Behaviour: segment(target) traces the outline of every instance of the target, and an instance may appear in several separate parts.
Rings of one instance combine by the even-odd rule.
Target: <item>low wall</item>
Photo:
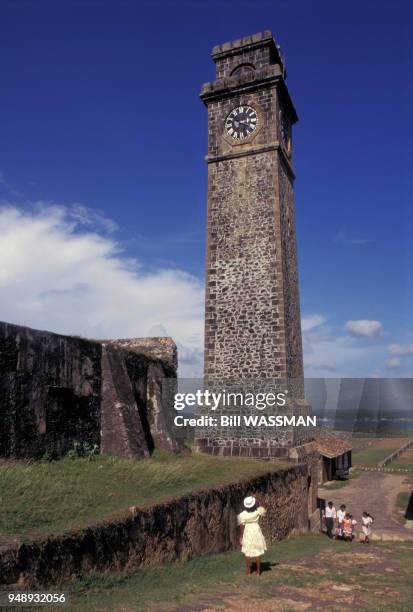
[[[195,556],[240,549],[236,517],[241,510],[244,497],[253,493],[267,509],[267,516],[260,522],[268,544],[284,538],[293,533],[308,531],[309,523],[309,481],[307,465],[301,464],[282,471],[270,473],[252,480],[203,491],[151,507],[130,509],[129,514],[115,521],[101,523],[78,531],[12,546],[0,548],[0,583],[37,586],[73,578],[94,570],[116,570],[133,566],[144,566],[189,559]]]
[[[378,463],[378,467],[380,468],[385,467],[385,466],[399,458],[406,450],[408,450],[413,447],[413,438],[403,445],[398,449],[389,455],[383,460]]]

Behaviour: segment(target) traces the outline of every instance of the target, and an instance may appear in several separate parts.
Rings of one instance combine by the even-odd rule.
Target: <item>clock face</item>
[[[251,106],[246,105],[234,108],[229,114],[225,122],[225,128],[229,136],[236,140],[240,141],[245,139],[256,130],[258,120],[257,113]]]

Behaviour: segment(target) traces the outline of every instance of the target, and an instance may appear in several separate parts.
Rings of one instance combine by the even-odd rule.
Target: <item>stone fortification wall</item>
[[[167,408],[162,401],[161,386],[163,377],[176,378],[176,346],[170,338],[137,339],[102,342],[51,333],[0,322],[0,456],[15,458],[40,458],[46,454],[52,457],[63,456],[76,442],[99,446],[102,451],[124,457],[147,457],[155,446],[177,451],[179,446],[167,431]]]
[[[241,509],[244,497],[253,493],[257,495],[261,504],[267,508],[267,514],[261,524],[267,543],[271,544],[292,534],[308,531],[311,514],[314,508],[307,465],[298,465],[288,469],[268,474],[245,482],[226,485],[215,489],[202,491],[150,507],[130,509],[128,515],[116,521],[102,523],[71,533],[0,548],[0,583],[34,586],[70,579],[93,570],[121,569],[139,565],[143,566],[188,559],[201,555],[240,549],[236,518]]]

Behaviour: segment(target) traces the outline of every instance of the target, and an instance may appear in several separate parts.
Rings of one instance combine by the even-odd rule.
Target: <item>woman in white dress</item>
[[[259,519],[266,514],[266,510],[262,507],[257,505],[257,500],[252,496],[244,498],[244,504],[245,510],[240,513],[237,518],[241,531],[241,538],[242,552],[244,553],[246,561],[246,574],[250,576],[251,570],[251,560],[255,559],[258,575],[261,575],[261,557],[267,549],[266,543],[259,524]]]
[[[368,543],[369,543],[369,537],[371,534],[371,527],[374,521],[373,517],[365,511],[364,511],[362,515],[362,529],[365,539],[361,542]]]

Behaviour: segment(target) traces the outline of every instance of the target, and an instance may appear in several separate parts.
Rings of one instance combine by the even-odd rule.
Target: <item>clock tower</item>
[[[271,33],[267,31],[214,47],[212,55],[216,68],[216,80],[203,85],[200,97],[208,109],[208,208],[207,231],[204,382],[209,389],[228,392],[237,397],[285,390],[287,399],[283,408],[265,406],[265,415],[309,415],[309,407],[303,396],[303,368],[293,186],[292,128],[298,118],[286,85],[286,71],[283,59]],[[197,449],[214,454],[296,458],[313,436],[309,427],[273,427],[251,426],[245,419],[246,414],[257,416],[257,407],[221,404],[217,420],[213,426],[196,427],[195,437]],[[198,408],[198,415],[209,413],[202,408]]]
[[[216,68],[216,81],[204,84],[200,95],[208,110],[208,199],[204,376],[207,381],[222,380],[300,379],[303,375],[303,368],[293,186],[294,178],[292,143],[292,128],[298,118],[286,85],[286,71],[283,59],[271,33],[267,31],[213,47],[212,55]]]

